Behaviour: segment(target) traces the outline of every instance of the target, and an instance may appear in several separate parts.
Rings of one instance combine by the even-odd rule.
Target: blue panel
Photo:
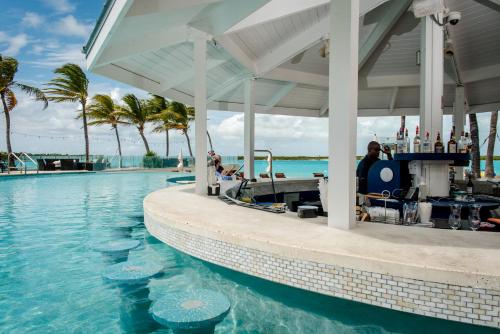
[[[374,163],[369,170],[368,175],[368,192],[380,193],[385,190],[390,191],[392,195],[393,190],[401,188],[401,171],[400,162],[392,160],[381,160]],[[388,168],[393,172],[393,177],[391,181],[387,182],[383,181],[380,176],[380,173],[383,168]]]

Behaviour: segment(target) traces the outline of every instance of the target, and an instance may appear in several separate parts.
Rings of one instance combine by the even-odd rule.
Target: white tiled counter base
[[[200,259],[248,274],[291,286],[324,294],[397,310],[444,319],[500,328],[500,290],[483,289],[418,280],[363,271],[333,265],[282,257],[277,255],[186,232],[155,221],[145,213],[145,223],[148,230],[152,235],[174,248]]]

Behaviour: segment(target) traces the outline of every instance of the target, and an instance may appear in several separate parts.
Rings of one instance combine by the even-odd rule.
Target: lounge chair
[[[261,178],[270,178],[269,175],[270,174],[264,173],[260,173],[259,176]]]
[[[275,173],[275,178],[286,178],[285,174],[283,173]]]
[[[313,177],[324,177],[324,173],[315,173],[317,172],[313,173]]]

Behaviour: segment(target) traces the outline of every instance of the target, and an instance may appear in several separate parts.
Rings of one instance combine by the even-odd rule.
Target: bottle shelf
[[[471,155],[468,153],[398,153],[394,155],[394,160],[403,161],[413,161],[417,160],[424,161],[454,161],[453,165],[460,166],[468,165],[468,163],[471,159]]]

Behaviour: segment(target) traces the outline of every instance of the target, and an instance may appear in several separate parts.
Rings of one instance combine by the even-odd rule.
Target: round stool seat
[[[198,289],[190,292],[182,292],[170,293],[157,300],[153,305],[150,311],[154,319],[161,324],[173,330],[195,330],[205,328],[213,328],[217,323],[221,322],[230,310],[230,300],[224,295],[215,291],[203,289]]]
[[[146,262],[141,260],[131,260],[119,263],[107,267],[102,276],[109,280],[121,283],[133,284],[134,283],[141,283],[146,281],[158,274],[163,270],[162,266],[158,264],[150,262]]]
[[[116,240],[106,241],[94,246],[93,249],[100,252],[109,253],[122,252],[134,249],[140,245],[140,241],[131,239],[120,239]]]

